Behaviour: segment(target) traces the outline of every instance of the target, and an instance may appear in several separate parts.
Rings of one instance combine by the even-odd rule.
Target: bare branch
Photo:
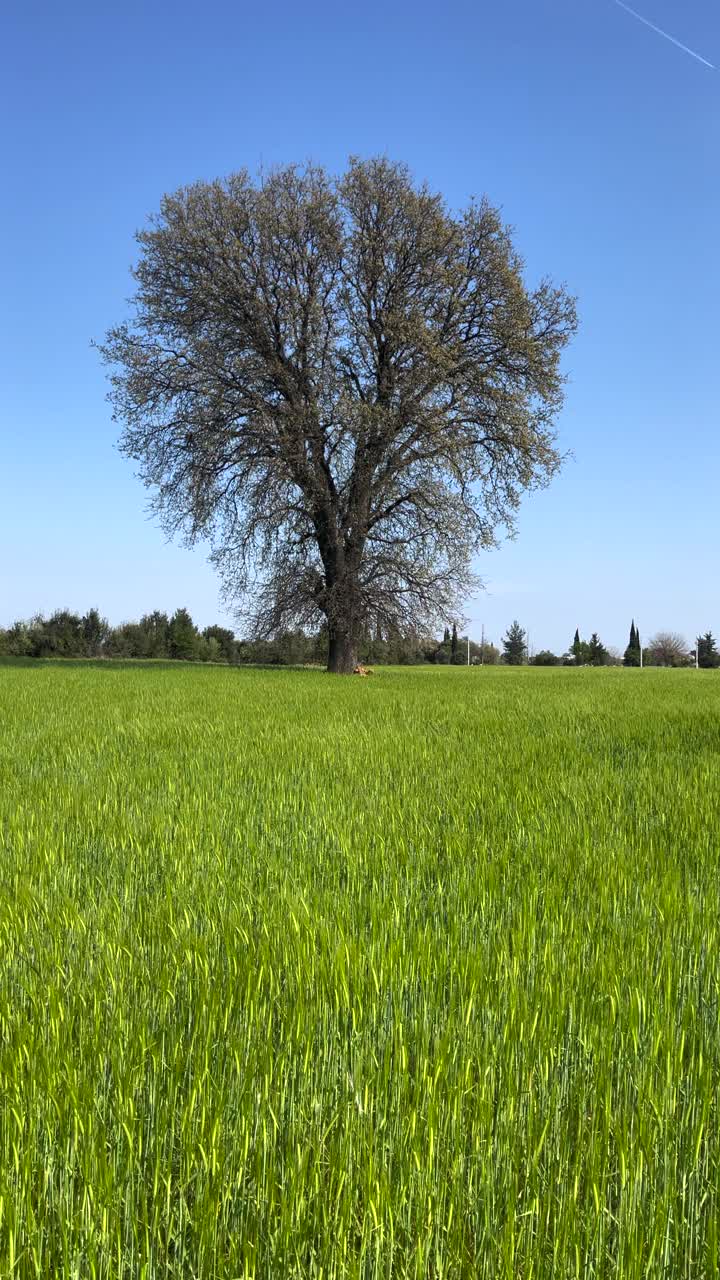
[[[244,172],[211,184],[197,184],[164,198],[158,217],[140,234],[133,319],[109,332],[100,351],[110,367],[111,399],[122,426],[121,449],[136,461],[166,529],[187,539],[210,538],[228,596],[251,602],[255,626],[263,632],[325,620],[347,668],[360,628],[379,622],[391,628],[429,625],[455,616],[472,583],[471,556],[512,530],[523,491],[547,484],[561,465],[554,425],[563,400],[562,351],[577,325],[574,300],[546,279],[532,292],[524,284],[522,263],[496,211],[482,200],[454,218],[438,195],[414,184],[406,167],[381,160],[351,161],[346,174],[334,180],[316,166],[280,168],[256,186]]]

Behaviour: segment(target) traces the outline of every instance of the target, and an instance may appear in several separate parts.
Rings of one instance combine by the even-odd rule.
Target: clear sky
[[[96,605],[114,622],[186,604],[201,626],[224,617],[213,572],[203,553],[171,545],[146,515],[146,493],[117,451],[102,369],[89,343],[126,314],[135,231],[157,207],[163,191],[242,168],[310,158],[338,171],[351,153],[401,158],[457,206],[485,192],[513,226],[532,281],[546,272],[578,293],[582,329],[566,356],[570,384],[560,440],[575,455],[552,487],[525,500],[516,541],[480,560],[489,592],[468,603],[471,632],[497,639],[515,616],[530,630],[533,647],[567,648],[576,626],[622,648],[634,614],[645,637],[658,628],[720,630],[718,586],[718,298],[720,294],[720,75],[641,23],[614,0],[447,0],[443,6],[411,2],[237,4],[237,0],[126,0],[121,4],[27,0],[4,8],[0,60],[3,179],[0,232],[3,257],[0,326],[0,625],[39,610]],[[720,64],[720,10],[713,0],[635,0],[643,16],[712,63]]]

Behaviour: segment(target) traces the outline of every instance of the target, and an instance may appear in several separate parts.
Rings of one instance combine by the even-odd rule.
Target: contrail
[[[615,0],[616,4],[652,30],[669,41],[674,45],[694,58],[705,66],[713,70],[717,70],[716,66],[694,51],[680,42],[668,33],[651,22],[633,9],[622,0]]]

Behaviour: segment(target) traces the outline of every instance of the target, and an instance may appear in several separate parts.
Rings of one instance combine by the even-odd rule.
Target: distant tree
[[[572,645],[563,665],[574,665],[579,666],[588,665],[591,661],[590,644],[582,640],[579,631],[577,627],[574,637]]]
[[[689,665],[690,660],[687,643],[683,637],[677,633],[666,631],[660,631],[649,642],[646,659],[647,665],[666,667],[683,667]]]
[[[142,626],[136,622],[125,622],[112,629],[105,646],[106,652],[109,656],[120,658],[144,658],[148,657],[147,648],[147,636]]]
[[[215,663],[223,661],[223,658],[219,642],[214,636],[207,637],[203,634],[198,638],[197,655],[201,661]]]
[[[169,657],[176,659],[192,660],[198,656],[198,633],[191,616],[186,608],[179,608],[175,613],[170,621],[168,639]]]
[[[304,631],[300,629],[289,629],[278,637],[277,647],[278,661],[284,665],[301,665],[309,658],[310,644]]]
[[[78,657],[84,654],[83,622],[80,616],[66,609],[57,610],[47,619],[39,615],[33,619],[30,628],[32,657]]]
[[[327,623],[323,622],[312,634],[311,654],[310,661],[318,665],[325,663],[327,659],[328,645],[329,644]]]
[[[495,665],[500,662],[501,658],[500,650],[488,639],[484,635],[480,644],[474,643],[471,644],[471,652],[473,656],[481,665]]]
[[[249,664],[252,660],[250,654],[251,648],[251,644],[249,640],[244,638],[240,638],[237,643],[237,662],[241,665]]]
[[[137,656],[152,658],[166,658],[170,656],[170,622],[167,613],[156,610],[151,613],[142,616],[138,625],[139,629],[138,644],[140,651]]]
[[[30,627],[26,622],[16,621],[5,631],[5,650],[8,655],[16,657],[24,657],[31,656],[33,652],[33,641]]]
[[[606,665],[607,657],[607,652],[597,633],[593,633],[588,645],[588,660],[590,665],[595,666],[601,666]]]
[[[526,647],[526,634],[516,619],[502,640],[503,648],[503,661],[509,665],[520,665],[525,661]]]
[[[83,640],[83,651],[85,656],[92,657],[97,657],[101,655],[104,646],[109,636],[110,628],[107,619],[103,618],[96,608],[92,608],[82,617],[81,625]]]
[[[481,649],[478,645],[478,659],[480,659],[480,652],[482,655],[482,665],[496,665],[500,663],[502,655],[498,647],[486,639]]]
[[[237,652],[237,644],[233,630],[216,625],[205,628],[202,634],[206,640],[213,640],[217,643],[220,656],[225,662],[230,663],[236,660]]]
[[[705,669],[711,669],[720,667],[720,653],[717,652],[716,642],[710,630],[702,636],[697,637],[696,641],[698,662],[698,666]]]
[[[625,651],[623,661],[625,666],[632,667],[636,667],[640,666],[641,656],[639,635],[633,619],[631,625],[629,641]]]
[[[456,629],[454,630],[455,638],[455,647],[451,654],[451,662],[453,665],[464,666],[468,664],[468,635],[463,635],[458,638]],[[470,657],[472,662],[472,645]]]
[[[542,650],[533,655],[530,661],[531,665],[540,666],[556,666],[560,665],[562,661],[561,657],[548,650]]]
[[[415,665],[425,660],[425,652],[431,644],[430,637],[419,630],[408,628],[401,631],[396,629],[390,632],[387,642],[387,656],[386,661],[396,665]]]
[[[377,619],[374,627],[368,627],[364,645],[361,649],[360,659],[366,664],[377,664],[387,662],[389,650],[384,637],[382,625]]]
[[[448,665],[457,659],[458,643],[456,627],[454,623],[452,633],[449,627],[445,628],[441,643],[429,635],[419,642],[424,656],[424,660],[436,665]],[[453,648],[453,633],[455,638]]]
[[[470,665],[480,665],[481,655],[481,644],[471,639],[469,639],[469,645]],[[459,648],[463,663],[467,663],[468,647],[468,638],[463,636]]]
[[[451,661],[451,652],[450,645],[443,643],[436,646],[432,651],[432,656],[428,655],[428,660],[438,665],[449,665]]]

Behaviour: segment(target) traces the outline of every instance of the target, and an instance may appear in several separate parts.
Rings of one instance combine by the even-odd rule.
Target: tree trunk
[[[350,629],[330,625],[329,638],[327,671],[336,674],[352,674],[357,663],[356,641]]]

